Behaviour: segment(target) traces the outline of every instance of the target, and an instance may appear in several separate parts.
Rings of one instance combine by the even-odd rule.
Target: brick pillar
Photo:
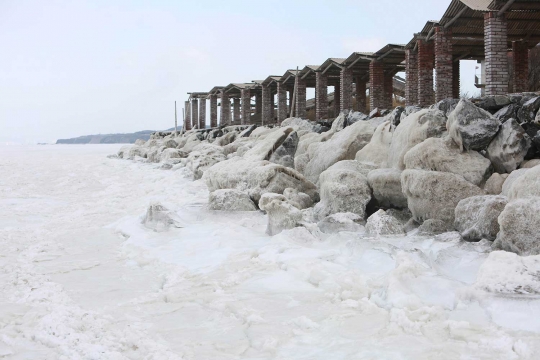
[[[306,118],[306,85],[305,81],[301,79],[297,76],[295,79],[295,83],[297,91],[295,101],[295,116],[301,118]]]
[[[359,76],[355,79],[356,91],[356,99],[357,111],[366,113],[366,81],[362,80],[360,76]]]
[[[271,108],[273,107],[272,100],[273,97],[271,91],[270,87],[262,85],[262,113],[261,117],[262,125],[268,124],[272,123],[272,110]]]
[[[278,108],[278,111],[277,122],[280,123],[287,118],[288,109],[287,108],[287,92],[284,86],[281,82],[278,82],[277,85]]]
[[[385,73],[384,76],[384,104],[385,104],[384,108],[388,109],[392,109],[393,107],[393,74],[391,73]]]
[[[497,16],[497,12],[489,12],[484,14],[484,36],[486,67],[486,95],[503,95],[508,93],[508,81],[509,77],[508,70],[507,45],[507,22],[505,16]]]
[[[384,65],[382,61],[372,60],[369,67],[370,75],[370,107],[372,111],[376,108],[385,108],[384,93]]]
[[[276,122],[275,117],[276,117],[275,110],[275,96],[276,94],[275,94],[272,90],[270,98],[271,98],[270,104],[271,102],[270,109],[270,123],[272,123],[272,124]]]
[[[353,79],[352,70],[347,68],[343,68],[340,72],[340,93],[341,91],[340,111],[347,110],[352,110],[352,87]]]
[[[239,98],[233,98],[233,123],[236,125],[240,124],[241,118],[241,103]]]
[[[528,91],[528,78],[529,56],[529,52],[528,47],[526,42],[518,41],[512,41],[513,63],[513,71],[514,85],[513,92],[524,92]]]
[[[210,124],[211,128],[214,128],[218,126],[217,117],[217,95],[215,94],[211,94],[210,97]]]
[[[434,103],[433,77],[434,59],[434,47],[433,42],[427,42],[424,40],[418,40],[418,102],[421,107],[425,107]]]
[[[316,120],[322,120],[328,118],[328,91],[327,87],[328,81],[327,75],[320,72],[316,72],[316,86],[315,90],[316,110]]]
[[[199,110],[198,125],[200,129],[205,129],[206,127],[206,99],[204,98],[200,98],[199,101]]]
[[[458,60],[453,62],[453,67],[452,88],[452,92],[453,98],[458,99],[460,98],[460,61]]]
[[[418,104],[418,54],[412,49],[407,49],[405,55],[406,53],[406,78],[405,91],[406,105],[409,106]]]
[[[222,92],[221,95],[221,104],[220,121],[220,125],[222,126],[226,125],[230,125],[230,101],[229,97],[227,93]]]
[[[436,92],[435,101],[438,102],[444,99],[453,97],[453,72],[452,49],[452,30],[439,26],[435,27],[435,58],[436,80]]]
[[[251,94],[250,89],[242,89],[241,92],[242,108],[241,123],[242,125],[246,125],[250,124],[251,116]]]
[[[192,129],[191,120],[191,105],[189,101],[185,101],[185,123],[186,131]]]
[[[259,114],[259,116],[262,112],[262,94],[261,92],[257,92],[255,96],[255,114]]]
[[[336,117],[338,116],[340,112],[341,102],[341,84],[337,84],[339,85],[334,86],[334,98],[333,105],[334,117]]]
[[[192,99],[191,102],[191,122],[193,127],[199,128],[198,119],[199,121],[198,112],[198,100],[196,99]]]

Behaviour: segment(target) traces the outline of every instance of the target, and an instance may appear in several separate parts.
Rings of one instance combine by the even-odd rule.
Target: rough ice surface
[[[208,192],[204,181],[184,178],[184,169],[161,171],[158,164],[124,161],[105,157],[121,148],[116,145],[72,145],[64,146],[0,147],[0,359],[227,359],[400,359],[536,359],[540,358],[540,299],[538,292],[538,257],[521,257],[507,253],[503,262],[489,251],[490,242],[464,243],[453,232],[432,237],[409,236],[373,239],[357,233],[318,234],[300,226],[272,237],[265,235],[267,217],[261,212],[243,213],[213,212],[206,210]],[[141,225],[141,218],[152,201],[160,202],[182,222],[183,228],[172,227],[166,232],[155,232]]]

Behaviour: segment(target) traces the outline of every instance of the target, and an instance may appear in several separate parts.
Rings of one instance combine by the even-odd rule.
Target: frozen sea
[[[70,145],[62,146],[0,146],[0,359],[317,359],[390,360],[415,359],[540,359],[540,257],[521,258],[504,252],[490,253],[488,242],[463,243],[452,232],[435,238],[414,236],[374,239],[357,232],[322,235],[299,227],[272,237],[265,235],[266,216],[261,213],[223,213],[206,211],[208,192],[203,181],[193,181],[185,169],[161,170],[160,165],[106,158],[117,151],[120,145]],[[158,233],[141,226],[141,218],[152,201],[159,201],[174,212],[181,227]]]

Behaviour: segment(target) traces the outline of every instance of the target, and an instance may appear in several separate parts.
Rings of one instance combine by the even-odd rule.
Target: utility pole
[[[295,110],[295,105],[297,94],[297,80],[299,69],[297,65],[296,72],[294,87],[292,101],[290,113],[290,117],[295,117],[294,114]]]
[[[177,113],[176,100],[175,102],[175,136],[178,136],[177,125]]]

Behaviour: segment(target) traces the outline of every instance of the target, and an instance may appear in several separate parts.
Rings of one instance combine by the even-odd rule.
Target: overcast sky
[[[308,64],[319,64],[330,57],[346,57],[354,51],[375,51],[388,43],[406,43],[431,19],[440,19],[451,0],[309,0],[242,1],[238,0],[104,1],[46,1],[0,0],[0,143],[21,143],[52,142],[58,139],[90,134],[128,132],[150,129],[165,129],[174,126],[174,100],[178,101],[180,110],[190,91],[209,91],[213,86],[264,78],[270,75],[282,75],[287,69]],[[462,90],[473,92],[474,62],[462,62]]]

